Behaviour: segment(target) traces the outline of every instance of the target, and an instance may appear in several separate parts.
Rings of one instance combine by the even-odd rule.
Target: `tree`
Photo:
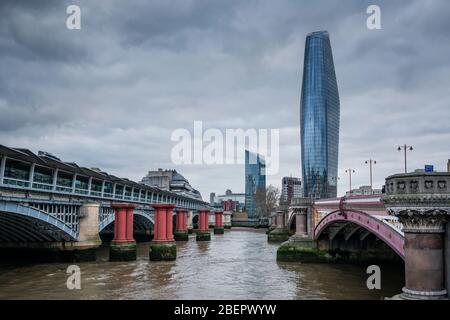
[[[268,185],[270,186],[266,188],[257,188],[255,195],[255,199],[256,211],[257,215],[261,217],[269,217],[271,212],[277,207],[280,195],[280,190],[272,185]]]
[[[269,217],[271,213],[272,212],[273,212],[278,205],[278,202],[280,198],[280,190],[274,186],[270,184],[266,191],[266,216]]]

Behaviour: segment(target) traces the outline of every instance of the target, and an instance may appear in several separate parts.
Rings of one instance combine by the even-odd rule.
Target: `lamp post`
[[[398,146],[398,151],[400,151],[404,150],[404,159],[405,173],[407,173],[407,150],[411,151],[413,150],[413,146],[407,146],[406,144],[402,146]]]
[[[351,176],[352,178],[352,173],[355,173],[355,170],[350,168],[346,170],[345,169],[345,173],[348,173],[349,175],[349,189],[350,187],[349,192],[351,196],[352,193],[352,182],[351,178],[352,180]]]
[[[370,159],[365,161],[365,164],[369,164],[370,170],[370,180],[371,194],[373,194],[373,176],[372,165],[375,164],[376,164],[376,160],[375,160]]]

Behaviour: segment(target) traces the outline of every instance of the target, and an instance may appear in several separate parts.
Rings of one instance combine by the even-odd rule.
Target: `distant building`
[[[449,158],[447,165],[447,172],[450,172],[450,160]]]
[[[282,187],[281,200],[290,203],[293,197],[294,198],[298,198],[302,196],[302,191],[301,180],[300,178],[290,177],[283,177],[282,180]]]
[[[150,186],[159,188],[164,190],[168,190],[184,196],[190,197],[195,199],[202,200],[200,192],[193,188],[190,184],[187,179],[175,170],[164,170],[160,168],[156,171],[149,171],[146,176],[142,178],[141,183]]]
[[[373,195],[382,194],[382,189],[374,189],[372,190],[371,186],[362,186],[356,189],[352,189],[351,194],[350,193],[349,191],[345,192],[347,197],[351,195],[354,196],[357,195],[364,195],[362,196],[369,195]]]
[[[214,206],[215,207],[225,209],[224,205],[227,201],[227,205],[230,207],[230,211],[238,212],[243,210],[245,205],[245,194],[243,193],[234,193],[229,189],[227,189],[224,195],[217,195],[214,193],[210,194],[210,204]],[[211,196],[214,195],[213,199]]]
[[[210,204],[213,205],[215,201],[216,195],[213,191],[211,194],[210,192]]]
[[[265,197],[266,187],[265,164],[263,157],[247,150],[245,150],[245,207],[248,214],[249,219],[254,219],[258,218],[261,213],[257,212],[257,207],[258,197]]]

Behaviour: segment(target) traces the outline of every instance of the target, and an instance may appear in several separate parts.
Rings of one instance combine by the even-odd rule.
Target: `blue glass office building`
[[[265,166],[265,162],[263,158],[259,155],[251,152],[245,149],[245,205],[249,218],[252,219],[259,218],[260,213],[257,209],[257,192],[265,196],[266,185]]]
[[[321,198],[337,197],[337,181],[339,133],[340,103],[329,35],[327,31],[309,33],[306,37],[300,115],[301,149],[303,188],[304,197]]]

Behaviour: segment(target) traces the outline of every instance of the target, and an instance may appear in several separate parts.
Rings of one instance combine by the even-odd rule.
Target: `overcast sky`
[[[410,169],[421,168],[426,164],[434,164],[437,170],[444,171],[450,154],[450,2],[446,0],[384,1],[318,1],[224,0],[58,1],[2,1],[0,5],[0,144],[51,152],[63,159],[88,167],[99,167],[110,173],[138,181],[151,169],[176,168],[208,199],[210,191],[222,194],[228,187],[236,192],[244,192],[244,169],[242,165],[174,165],[169,155],[174,144],[170,138],[173,130],[184,127],[192,132],[194,120],[202,120],[204,127],[223,130],[230,128],[280,129],[280,174],[268,177],[268,183],[280,186],[282,176],[301,176],[299,124],[300,91],[305,37],[310,31],[329,30],[341,103],[341,124],[339,154],[339,195],[348,190],[348,178],[343,171],[354,167],[353,186],[369,184],[369,171],[363,160],[370,158],[377,160],[374,170],[374,186],[381,187],[386,176],[403,171],[403,154],[397,151],[398,145],[407,143],[415,148],[408,156]],[[66,6],[74,3],[81,7],[81,30],[67,30],[66,25]],[[381,30],[368,30],[366,9],[371,3],[381,6]]]

